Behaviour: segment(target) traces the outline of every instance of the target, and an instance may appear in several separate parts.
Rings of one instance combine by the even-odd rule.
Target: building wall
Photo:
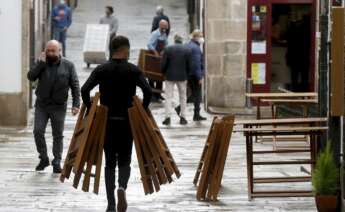
[[[206,44],[205,48],[206,58],[206,103],[207,107],[223,107],[227,108],[244,107],[245,103],[245,99],[244,95],[245,91],[246,71],[246,58],[247,18],[247,1],[239,0],[217,0],[217,4],[213,1],[206,1],[205,10],[205,30]]]
[[[28,83],[26,79],[26,74],[29,68],[29,14],[30,2],[21,0],[13,0],[9,1],[0,1],[0,26],[11,26],[9,27],[1,27],[0,30],[1,37],[0,44],[1,47],[0,52],[0,126],[17,125],[26,125],[27,121],[28,105]]]

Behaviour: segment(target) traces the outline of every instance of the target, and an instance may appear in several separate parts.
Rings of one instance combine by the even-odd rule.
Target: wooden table
[[[243,133],[246,138],[247,175],[248,181],[248,196],[249,200],[256,197],[293,197],[312,196],[313,194],[311,190],[267,190],[255,191],[254,184],[273,183],[309,182],[311,181],[311,176],[280,177],[276,177],[254,178],[254,166],[277,165],[290,165],[307,164],[311,165],[311,169],[313,171],[316,159],[319,140],[321,134],[322,134],[329,129],[326,127],[322,127],[321,124],[327,122],[327,118],[296,118],[292,119],[272,119],[250,120],[236,120],[234,124],[238,126],[242,124],[242,128],[236,128],[232,131]],[[302,135],[310,137],[310,145],[309,149],[299,150],[286,150],[254,151],[253,144],[253,138],[257,136],[279,136],[281,135]],[[305,153],[310,151],[310,159],[306,160],[271,161],[254,161],[252,156],[256,155],[290,153]]]
[[[273,98],[274,99],[282,100],[279,102],[283,103],[283,102],[287,103],[289,101],[294,100],[296,105],[297,103],[302,103],[295,100],[313,100],[317,99],[318,95],[317,93],[313,92],[291,92],[287,93],[246,93],[245,95],[256,100],[257,112],[257,119],[261,119],[261,110],[260,110],[262,99],[270,100],[272,102]],[[277,100],[274,101],[278,102]]]

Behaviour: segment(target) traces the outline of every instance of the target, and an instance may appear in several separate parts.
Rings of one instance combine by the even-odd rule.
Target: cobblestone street
[[[135,152],[133,150],[132,173],[127,192],[129,207],[128,212],[144,211],[157,212],[214,212],[218,211],[227,212],[233,211],[244,212],[248,211],[263,212],[296,212],[300,211],[307,212],[316,211],[314,198],[265,198],[248,201],[247,188],[247,179],[245,149],[245,139],[242,134],[233,134],[223,178],[219,201],[214,203],[196,201],[196,189],[192,182],[212,120],[212,115],[201,112],[207,117],[207,121],[200,123],[192,122],[193,106],[188,104],[187,126],[179,125],[177,116],[172,117],[172,125],[168,127],[161,125],[164,118],[164,109],[163,104],[152,104],[151,109],[156,120],[182,174],[181,179],[176,179],[173,183],[162,186],[160,192],[145,196],[140,179],[140,175]],[[85,193],[72,187],[73,180],[68,180],[64,183],[59,182],[59,175],[53,174],[51,166],[43,172],[34,172],[35,167],[38,161],[33,135],[32,110],[30,116],[30,124],[25,128],[0,128],[0,212],[98,212],[105,211],[107,202],[104,185],[103,172],[102,174],[100,194]],[[83,61],[82,53],[85,31],[87,23],[97,23],[104,12],[104,5],[115,5],[115,13],[119,19],[120,26],[118,34],[128,36],[131,41],[131,61],[136,64],[139,49],[145,48],[150,35],[151,20],[154,15],[156,3],[162,4],[165,8],[165,12],[171,18],[172,28],[171,36],[178,32],[187,37],[188,26],[187,21],[186,1],[182,0],[169,1],[165,0],[130,0],[124,1],[116,0],[80,0],[78,6],[73,15],[73,23],[70,29],[67,40],[67,58],[75,63],[80,81],[82,85],[93,69],[95,65],[88,69]],[[72,116],[69,108],[66,119],[64,145],[64,159],[74,128],[76,117]],[[276,173],[280,176],[284,176],[302,174],[298,168],[287,166],[281,167],[259,168],[261,170],[268,170],[266,174]],[[51,126],[47,127],[46,137],[49,153],[52,159],[51,149],[52,145]],[[291,188],[311,188],[310,184],[291,186]],[[270,147],[270,143],[256,144],[259,148]],[[279,188],[288,187],[285,185],[273,185]]]

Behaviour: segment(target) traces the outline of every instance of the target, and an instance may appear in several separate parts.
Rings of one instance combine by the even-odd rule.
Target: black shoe
[[[170,125],[171,121],[171,119],[170,118],[166,118],[162,123],[164,125]]]
[[[53,166],[53,173],[54,173],[58,174],[62,172],[62,168],[61,168],[60,164],[56,164],[54,165]]]
[[[39,163],[36,167],[36,171],[42,171],[47,167],[50,165],[49,160],[50,159],[43,159],[43,160],[41,159]]]
[[[200,114],[195,114],[193,117],[193,121],[201,121],[208,120],[206,118],[199,115]]]
[[[178,106],[174,108],[176,109],[175,110],[178,116],[180,116],[181,108],[182,107]]]
[[[162,95],[158,95],[157,98],[160,100],[165,100],[165,99]]]
[[[180,120],[180,124],[182,125],[186,125],[188,123],[186,119],[183,117],[181,117]]]
[[[117,192],[118,203],[117,208],[118,212],[126,212],[127,208],[126,192],[126,191],[122,189],[118,189]]]

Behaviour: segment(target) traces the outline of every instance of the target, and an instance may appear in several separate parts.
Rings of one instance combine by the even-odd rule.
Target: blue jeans
[[[60,28],[54,27],[53,32],[53,39],[54,39],[60,42],[62,46],[62,51],[64,58],[66,55],[66,40],[67,32]]]

